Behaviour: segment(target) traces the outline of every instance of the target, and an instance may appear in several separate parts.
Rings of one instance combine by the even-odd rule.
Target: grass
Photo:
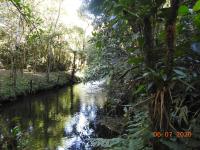
[[[10,100],[16,99],[18,97],[16,96],[26,95],[31,93],[35,93],[39,91],[51,89],[58,86],[63,86],[69,84],[70,84],[70,76],[68,73],[64,72],[52,72],[50,75],[50,79],[48,83],[45,75],[47,74],[43,73],[35,73],[25,72],[22,76],[19,72],[17,75],[16,86],[16,88],[13,88],[12,83],[12,81],[10,77],[10,71],[6,70],[1,70],[0,73],[0,102]],[[31,86],[31,79],[32,81],[32,89]],[[76,79],[78,82],[77,78]]]

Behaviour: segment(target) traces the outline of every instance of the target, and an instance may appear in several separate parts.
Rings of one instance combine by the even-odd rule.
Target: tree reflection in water
[[[96,116],[96,112],[99,107],[103,107],[103,103],[106,99],[105,93],[99,88],[95,85],[85,84],[87,85],[80,84],[73,87],[64,88],[60,90],[56,91],[54,90],[43,93],[36,96],[27,97],[13,104],[8,105],[2,108],[1,117],[4,122],[0,121],[0,131],[5,131],[0,133],[2,135],[6,134],[10,130],[16,126],[19,126],[23,133],[25,133],[28,141],[25,146],[26,148],[31,149],[56,149],[60,150],[65,149],[91,149],[86,139],[92,136],[94,131],[89,127],[89,122],[95,120]]]

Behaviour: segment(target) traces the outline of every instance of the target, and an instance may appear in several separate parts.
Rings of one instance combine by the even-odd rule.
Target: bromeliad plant
[[[165,75],[164,70],[156,71],[152,69],[148,69],[151,70],[143,75],[144,76],[150,81],[147,86],[148,93],[153,97],[153,99],[150,104],[150,110],[149,108],[150,114],[150,116],[154,126],[153,128],[156,130],[165,130],[169,128],[170,124],[169,109],[171,98],[171,92],[170,87],[172,83],[170,83],[168,78],[166,74]]]
[[[187,119],[191,118],[193,118],[188,116],[189,114],[193,115],[197,113],[198,112],[195,112],[191,113],[190,107],[192,103],[188,100],[188,98],[192,99],[195,94],[197,97],[197,92],[195,86],[196,82],[198,78],[197,74],[186,68],[182,67],[175,67],[171,76],[167,76],[163,68],[159,70],[147,69],[150,70],[142,75],[149,81],[147,85],[148,94],[154,97],[150,104],[150,112],[151,118],[153,122],[154,128],[156,130],[163,130],[172,129],[175,131],[179,126],[186,127],[183,125],[188,125],[189,120]],[[190,103],[190,105],[187,104]]]

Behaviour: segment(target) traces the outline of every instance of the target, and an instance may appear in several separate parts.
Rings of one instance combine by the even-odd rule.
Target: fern
[[[133,150],[133,148],[136,150],[141,150],[148,149],[148,150],[152,149],[148,144],[149,138],[153,137],[152,136],[152,134],[150,130],[149,131],[148,120],[148,115],[146,111],[137,111],[136,109],[134,119],[130,121],[127,122],[127,125],[126,134],[122,135],[121,137],[110,139],[94,138],[90,140],[91,145],[94,147],[96,147],[108,150]]]

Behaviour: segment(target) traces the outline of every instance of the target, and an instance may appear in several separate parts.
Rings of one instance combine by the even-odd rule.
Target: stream
[[[0,132],[1,139],[4,136],[3,133],[9,133],[13,131],[13,129],[19,128],[19,132],[25,133],[25,139],[21,142],[30,150],[84,150],[88,150],[93,149],[88,142],[88,139],[95,136],[95,132],[90,126],[90,122],[95,122],[97,115],[98,109],[103,108],[104,103],[106,100],[106,95],[102,88],[98,85],[101,84],[97,82],[95,83],[79,84],[72,87],[67,87],[57,90],[52,90],[41,93],[33,96],[29,96],[22,98],[18,101],[11,104],[1,107]]]

